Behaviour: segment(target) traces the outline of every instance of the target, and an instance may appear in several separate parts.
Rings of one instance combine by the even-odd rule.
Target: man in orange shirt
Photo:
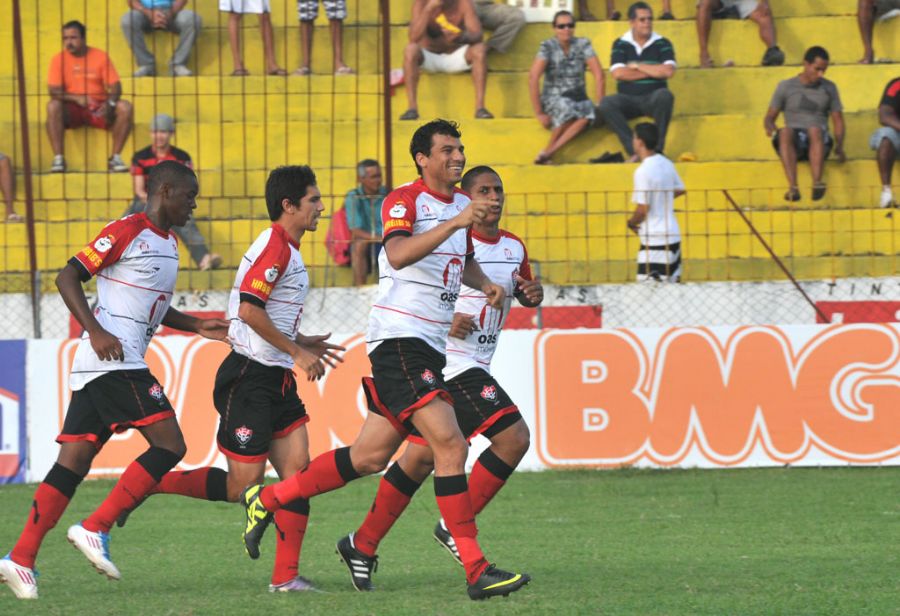
[[[115,172],[127,172],[129,168],[120,155],[131,128],[133,111],[130,102],[121,100],[121,85],[118,74],[107,54],[101,50],[86,46],[86,27],[78,21],[70,21],[62,27],[64,50],[52,58],[47,81],[51,98],[48,104],[47,131],[54,154],[51,172],[60,173],[67,169],[63,155],[64,129],[87,125],[112,131],[113,141],[112,154],[108,162],[109,170]]]

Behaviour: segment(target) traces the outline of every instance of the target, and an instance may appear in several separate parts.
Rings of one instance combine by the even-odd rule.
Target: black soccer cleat
[[[468,593],[470,598],[474,600],[480,600],[500,595],[507,596],[529,583],[531,579],[528,574],[520,574],[508,572],[497,568],[494,564],[490,564],[474,583],[468,585]]]
[[[433,537],[441,546],[445,548],[459,565],[463,565],[458,549],[452,536],[449,531],[443,528],[439,520],[434,530]]]
[[[366,592],[374,590],[371,579],[373,574],[377,569],[378,556],[368,557],[353,546],[353,533],[350,533],[339,540],[336,546],[336,550],[342,561],[349,569],[352,585],[359,591]]]
[[[245,507],[246,526],[243,535],[243,540],[247,554],[253,559],[258,559],[260,554],[259,546],[266,529],[273,519],[273,513],[268,511],[262,503],[259,496],[264,484],[251,485],[240,494],[240,502]]]

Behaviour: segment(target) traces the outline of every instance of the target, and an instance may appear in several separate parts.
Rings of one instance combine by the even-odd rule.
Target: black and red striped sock
[[[446,526],[454,540],[464,566],[468,583],[473,584],[488,565],[477,541],[477,529],[470,499],[465,474],[449,476],[436,476],[433,481],[437,504]]]
[[[44,537],[57,524],[83,477],[56,462],[35,492],[31,509],[21,534],[9,556],[16,564],[34,569],[36,557]]]
[[[291,502],[301,498],[308,498],[337,489],[360,477],[352,465],[349,446],[327,452],[315,458],[307,468],[280,482],[265,487],[260,494],[260,499],[264,507],[270,511],[276,511]]]
[[[416,482],[407,475],[398,464],[394,463],[385,474],[381,481],[375,498],[367,516],[353,537],[354,547],[364,554],[370,557],[375,556],[379,543],[387,534],[396,521],[404,511],[421,484]]]
[[[308,522],[310,508],[308,499],[298,499],[284,506],[274,513],[274,523],[277,530],[276,535],[276,546],[275,561],[271,579],[273,585],[285,583],[297,576],[299,560],[303,541]]]
[[[151,489],[148,495],[157,494],[171,494],[211,501],[227,501],[227,472],[215,467],[204,467],[185,471],[170,471],[163,476],[155,487]]]
[[[468,482],[470,498],[474,514],[477,516],[493,498],[504,485],[512,473],[514,469],[496,455],[489,447],[482,452],[471,471]]]

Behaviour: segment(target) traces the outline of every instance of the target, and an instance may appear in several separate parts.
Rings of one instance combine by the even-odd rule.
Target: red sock
[[[186,471],[173,471],[166,473],[155,487],[151,489],[148,495],[155,494],[171,494],[212,501],[222,501],[227,500],[227,473],[221,469],[213,467],[205,467]]]
[[[446,526],[455,542],[465,569],[468,584],[474,583],[488,565],[477,541],[477,528],[468,491],[465,474],[453,476],[434,477],[434,486],[437,504]]]
[[[63,513],[82,478],[70,470],[58,464],[54,466],[35,492],[31,509],[19,539],[10,554],[12,560],[22,566],[34,568],[35,560],[44,536],[55,526]]]
[[[514,469],[498,457],[490,449],[486,449],[479,457],[474,466],[468,480],[469,492],[473,511],[477,516],[504,485]]]
[[[340,488],[350,481],[360,476],[353,468],[350,458],[349,447],[345,447],[327,452],[315,458],[306,469],[278,483],[267,486],[260,492],[260,498],[263,505],[268,511],[276,511],[291,502],[300,498],[308,499],[314,496]]]
[[[380,482],[376,496],[371,508],[364,521],[354,535],[353,540],[354,547],[367,556],[371,557],[375,556],[379,544],[406,508],[415,492],[420,485],[406,475],[396,462],[388,470]]]
[[[305,499],[300,499],[292,502],[285,507],[275,512],[274,521],[276,529],[276,546],[275,561],[271,581],[273,585],[286,583],[298,575],[298,566],[304,535],[306,531],[309,514],[309,501]]]

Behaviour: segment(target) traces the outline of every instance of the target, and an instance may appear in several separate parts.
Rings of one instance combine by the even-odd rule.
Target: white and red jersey
[[[76,351],[69,381],[72,390],[80,390],[88,382],[110,371],[119,370],[147,369],[144,356],[152,336],[170,307],[177,278],[179,254],[177,241],[173,233],[158,229],[142,212],[108,223],[90,244],[68,261],[80,271],[82,282],[97,277],[97,303],[93,315],[104,329],[120,340],[124,353],[124,361],[102,361],[93,350],[88,335],[84,333]]]
[[[420,338],[443,355],[467,257],[474,251],[468,229],[460,229],[424,258],[400,270],[395,270],[388,261],[385,249],[379,254],[379,270],[380,274],[378,294],[370,314],[367,341],[368,352],[372,352],[383,340],[404,337]],[[421,234],[458,215],[471,201],[465,193],[457,189],[450,196],[433,193],[420,179],[395,189],[385,199],[382,206],[384,241],[395,235]]]
[[[276,348],[266,341],[238,316],[241,301],[252,303],[264,308],[276,328],[290,339],[294,339],[299,330],[305,299],[309,290],[309,277],[299,251],[299,246],[287,233],[281,225],[274,223],[259,235],[242,258],[229,299],[227,317],[231,321],[228,337],[234,351],[267,366],[278,366],[291,369],[295,363],[290,355]]]
[[[490,373],[490,364],[496,349],[500,333],[509,313],[517,284],[516,277],[520,276],[527,281],[533,278],[525,246],[519,238],[503,229],[496,238],[488,238],[472,233],[476,259],[485,275],[493,282],[503,287],[507,295],[502,310],[493,308],[487,304],[485,294],[479,290],[463,285],[454,312],[472,315],[477,329],[464,340],[452,336],[447,339],[445,379],[449,380],[472,368],[480,368]]]

